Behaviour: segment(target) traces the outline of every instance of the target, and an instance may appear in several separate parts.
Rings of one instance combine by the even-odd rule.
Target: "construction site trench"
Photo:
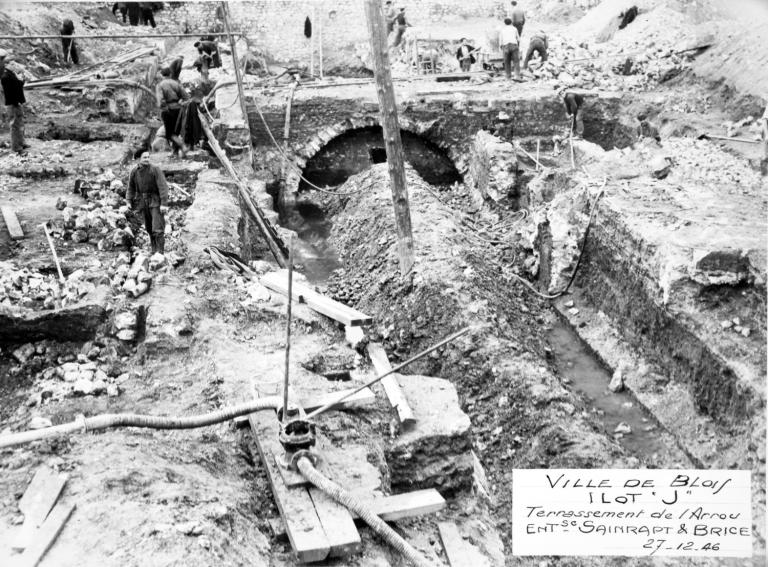
[[[706,124],[760,115],[762,100],[689,70],[650,87],[622,91],[596,82],[588,92],[583,136],[567,139],[560,78],[506,82],[499,76],[440,82],[429,76],[396,76],[395,86],[415,255],[414,267],[402,274],[387,158],[374,80],[356,76],[347,62],[335,69],[349,76],[327,81],[263,73],[264,88],[247,83],[243,117],[235,84],[219,87],[208,110],[215,137],[180,161],[163,149],[150,154],[170,184],[165,257],[149,257],[149,236],[125,204],[125,188],[138,151],[151,147],[159,124],[150,97],[125,86],[30,89],[26,157],[0,148],[0,203],[17,217],[25,235],[17,239],[0,215],[0,437],[74,423],[76,430],[16,446],[0,446],[0,566],[20,558],[15,543],[26,528],[25,492],[41,469],[63,480],[59,502],[77,505],[40,565],[299,565],[399,567],[410,563],[388,543],[296,473],[282,473],[272,408],[191,430],[120,427],[92,431],[85,420],[104,414],[196,416],[281,394],[286,368],[291,378],[290,400],[312,409],[382,373],[382,361],[394,367],[462,328],[470,331],[397,372],[397,383],[417,419],[406,426],[381,382],[342,406],[316,416],[318,471],[373,507],[400,495],[403,509],[381,515],[426,560],[449,565],[444,528],[452,524],[473,565],[753,567],[765,561],[766,186],[749,147],[699,138]],[[752,558],[512,556],[512,470],[531,469],[738,469],[752,471]],[[287,334],[287,275],[264,236],[265,222],[292,252],[293,284],[304,299],[291,302],[290,340]],[[306,299],[317,294],[371,318],[345,325]],[[163,58],[194,51],[183,41],[135,43]],[[300,489],[304,507],[284,509],[274,478]],[[140,58],[125,65],[125,76],[141,81],[159,62]],[[638,135],[637,114],[652,118],[663,141]],[[215,81],[235,80],[231,60],[212,72]],[[317,548],[297,550],[296,533],[317,538]],[[197,73],[185,68],[181,81],[192,85]],[[126,52],[127,47],[110,42],[106,54]]]

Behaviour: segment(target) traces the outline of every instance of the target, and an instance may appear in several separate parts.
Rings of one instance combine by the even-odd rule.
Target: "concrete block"
[[[411,490],[425,488],[453,491],[469,488],[472,484],[473,462],[471,451],[470,418],[460,409],[456,389],[448,380],[418,375],[400,376],[400,384],[417,420],[415,426],[407,432],[403,432],[385,448],[385,456],[390,472],[392,488],[398,490]]]

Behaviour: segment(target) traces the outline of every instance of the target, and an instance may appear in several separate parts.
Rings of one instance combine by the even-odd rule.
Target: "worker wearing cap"
[[[22,105],[26,102],[23,88],[24,82],[17,77],[15,73],[6,67],[7,60],[11,57],[7,51],[0,49],[0,81],[4,98],[4,105],[10,109],[11,150],[23,155],[26,149],[29,145],[25,143],[24,128],[24,113]]]
[[[168,209],[168,186],[162,170],[158,166],[151,164],[149,151],[143,150],[140,155],[139,164],[130,172],[126,198],[132,210],[139,214],[144,221],[146,229],[150,237],[151,249],[152,254],[159,253],[164,255],[165,235],[165,221],[164,216]]]

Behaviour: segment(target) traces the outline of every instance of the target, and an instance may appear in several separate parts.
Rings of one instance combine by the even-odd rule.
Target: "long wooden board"
[[[38,468],[32,480],[28,486],[18,505],[20,510],[24,515],[24,523],[21,531],[13,545],[13,549],[23,549],[33,542],[34,533],[43,523],[55,504],[67,481],[67,476],[57,474],[46,466]]]
[[[277,421],[274,413],[263,411],[248,415],[255,438],[259,456],[267,471],[267,475],[290,542],[298,560],[302,562],[321,561],[329,556],[331,545],[326,535],[309,494],[305,488],[291,489],[286,487],[274,461],[274,455],[268,441],[271,438],[277,439]]]
[[[342,557],[359,552],[362,548],[362,542],[351,514],[346,508],[315,487],[310,487],[308,491],[320,521],[324,528],[330,544],[330,557]]]
[[[397,380],[397,374],[393,374],[382,379],[381,382],[391,406],[396,410],[400,422],[403,427],[407,429],[415,424],[416,420],[405,396]],[[389,372],[392,368],[388,360],[386,353],[380,343],[369,343],[367,347],[367,351],[376,371],[379,375]]]
[[[35,536],[33,540],[15,564],[16,567],[35,567],[53,544],[75,508],[75,504],[67,504],[59,503],[50,513],[39,529],[35,532]]]
[[[19,222],[14,211],[9,207],[5,206],[0,208],[0,210],[4,219],[9,232],[12,239],[17,240],[24,238],[24,234]]]
[[[409,517],[418,516],[436,512],[444,508],[447,503],[436,489],[424,489],[411,492],[383,497],[373,498],[369,501],[365,501],[372,509],[375,514],[386,521],[394,521]]]
[[[452,522],[438,522],[438,530],[441,538],[442,544],[448,558],[449,565],[452,567],[464,567],[470,565],[474,567],[490,567],[491,564],[488,558],[475,546],[464,540],[457,526]]]
[[[316,292],[306,285],[294,280],[292,286],[293,300],[305,303],[314,310],[347,326],[358,326],[367,325],[373,323],[373,318],[363,313],[324,296]],[[262,275],[260,282],[269,289],[287,296],[288,290],[286,269]]]

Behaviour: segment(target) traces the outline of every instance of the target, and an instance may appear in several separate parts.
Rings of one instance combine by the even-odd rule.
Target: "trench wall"
[[[614,319],[622,322],[622,333],[629,342],[640,349],[647,357],[660,365],[671,379],[687,385],[699,410],[721,424],[739,429],[746,427],[764,406],[762,396],[736,374],[736,370],[696,333],[697,324],[687,316],[683,307],[661,305],[657,280],[642,267],[643,243],[636,240],[617,216],[601,206],[600,222],[594,223],[585,247],[582,265],[576,281],[596,308],[608,314]]]

